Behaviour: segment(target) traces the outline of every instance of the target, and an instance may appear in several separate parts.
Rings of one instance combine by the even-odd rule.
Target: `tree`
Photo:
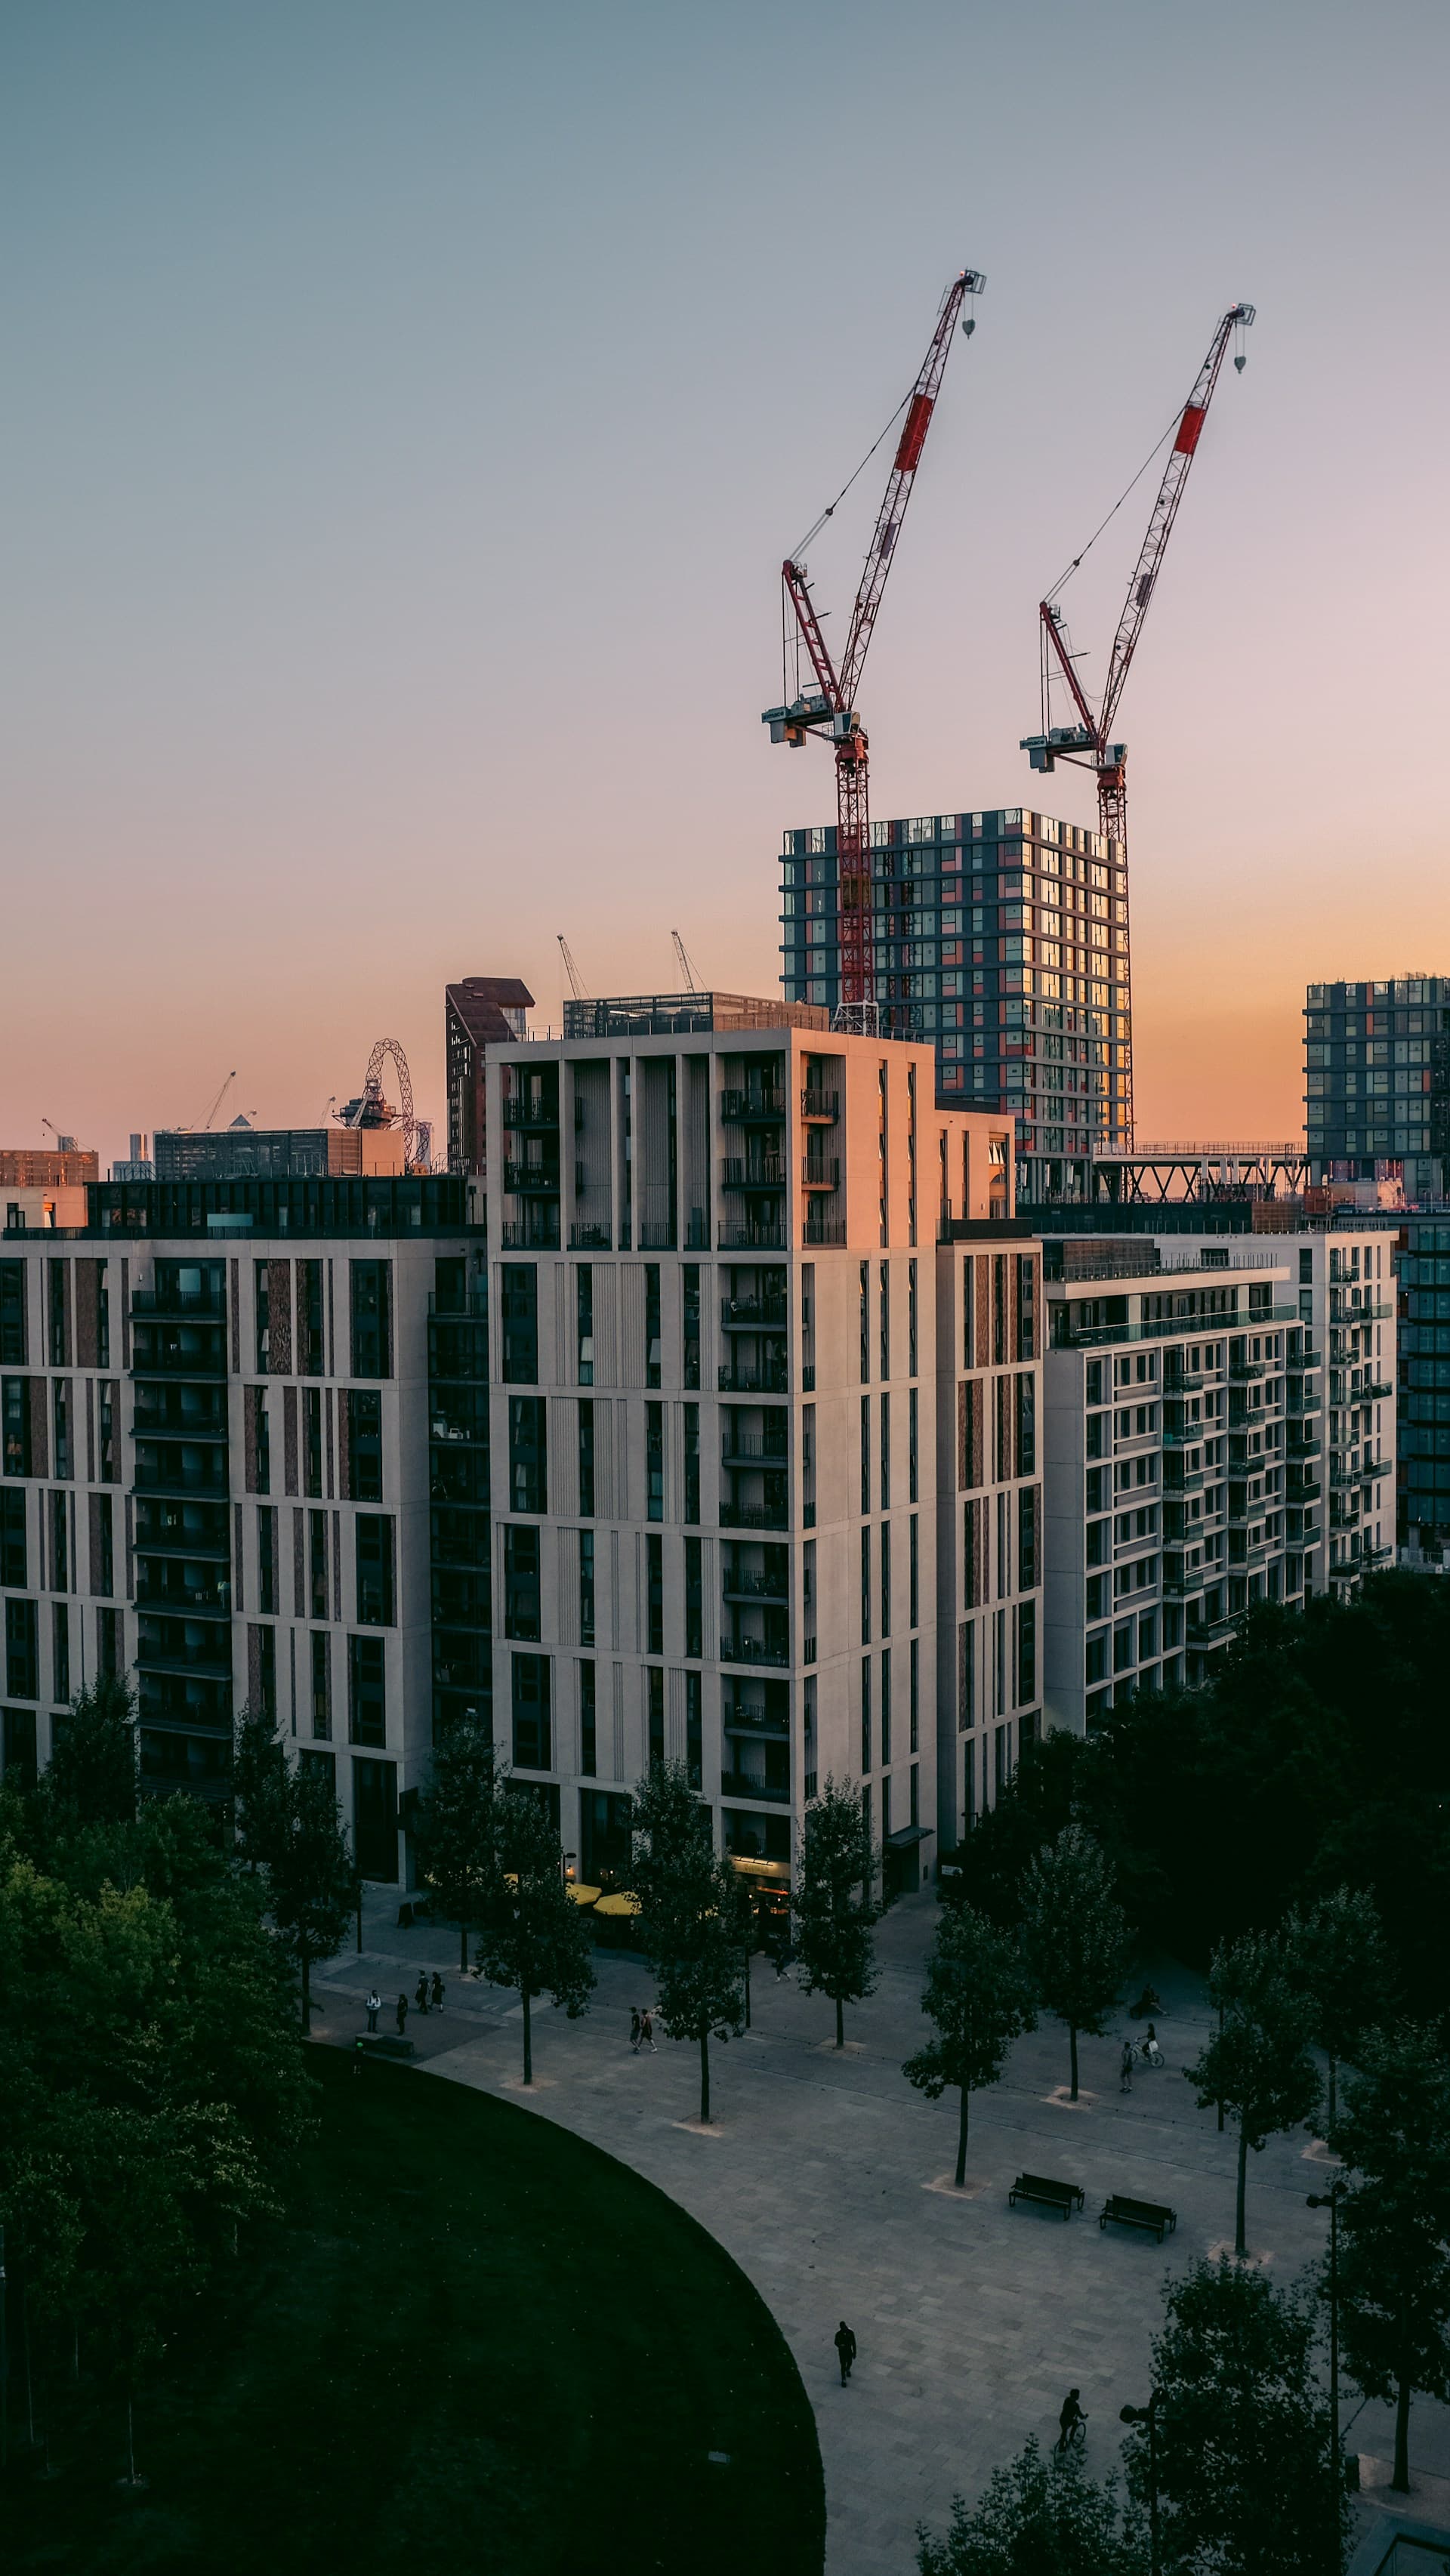
[[[710,2120],[710,2040],[737,2037],[744,2026],[743,1959],[749,1927],[749,1899],[736,1870],[714,1853],[708,1809],[696,1798],[683,1765],[659,1763],[637,1787],[632,1809],[635,1850],[632,1873],[656,1974],[659,2018],[671,2038],[695,2041],[700,2056],[702,2124]]]
[[[269,1823],[266,1869],[269,1909],[278,1938],[300,1972],[302,2029],[310,2030],[310,1971],[314,1962],[332,1957],[343,1939],[356,1905],[357,1873],[340,1815],[330,1763],[305,1756],[287,1768],[279,1805]]]
[[[878,1865],[859,1790],[849,1778],[839,1784],[828,1774],[822,1794],[807,1804],[791,1902],[802,1988],[808,1994],[822,1991],[835,2002],[836,2048],[844,2047],[843,2006],[866,1999],[878,1981],[872,1930],[881,1913],[872,1896]]]
[[[523,2081],[532,2083],[531,2003],[543,1993],[572,2020],[585,2013],[596,1981],[586,1927],[564,1879],[562,1847],[547,1808],[531,1789],[515,1787],[499,1799],[486,1881],[481,1894],[478,1964],[491,1983],[519,1990],[523,2016]]]
[[[1146,2576],[1149,2563],[1141,2518],[1134,2510],[1120,2515],[1115,2479],[1097,2487],[1086,2477],[1079,2454],[1051,2452],[1045,2456],[1033,2437],[1016,2460],[995,2470],[978,2504],[969,2510],[961,2496],[954,2497],[950,2533],[938,2540],[918,2525],[919,2576]]]
[[[1185,2069],[1202,2109],[1221,2104],[1238,2119],[1235,2253],[1246,2253],[1245,2218],[1247,2152],[1261,2150],[1270,2135],[1310,2118],[1320,2098],[1319,2077],[1309,2050],[1307,2007],[1291,1981],[1283,1941],[1273,1936],[1249,1934],[1214,1951],[1208,1993],[1221,2021],[1193,2065]]]
[[[449,1730],[433,1747],[429,1785],[418,1806],[413,1835],[421,1870],[437,1894],[442,1909],[459,1923],[461,1972],[467,1968],[468,1929],[480,1919],[497,1822],[496,1809],[501,1786],[500,1769],[492,1735],[472,1720],[464,1720]]]
[[[288,1764],[285,1745],[272,1716],[244,1707],[238,1714],[234,1738],[232,1783],[235,1848],[253,1873],[264,1867],[276,1852],[285,1817]]]
[[[1072,2101],[1079,2093],[1078,2034],[1102,2035],[1126,1964],[1128,1925],[1115,1893],[1113,1873],[1100,1847],[1081,1825],[1070,1825],[1030,1861],[1023,1880],[1023,1928],[1025,1952],[1038,1997],[1046,2009],[1069,2026]]]
[[[1360,2070],[1346,2079],[1344,2105],[1329,2129],[1329,2144],[1344,2161],[1350,2186],[1340,2201],[1338,2275],[1341,2338],[1348,2368],[1364,2393],[1396,2406],[1393,2486],[1402,2492],[1409,2487],[1408,2433],[1411,2398],[1416,2391],[1441,2399],[1450,2398],[1450,2082],[1441,2033],[1434,2025],[1402,2023],[1363,2041]]]
[[[1337,2063],[1353,2054],[1367,2031],[1388,2019],[1391,1966],[1375,1901],[1369,1892],[1344,1885],[1304,1913],[1290,1912],[1284,1927],[1288,1974],[1309,2007],[1311,2037],[1328,2057],[1328,2120],[1332,2125],[1337,2113]]]
[[[135,1698],[120,1677],[103,1675],[94,1686],[81,1691],[57,1723],[51,1760],[44,1779],[45,1794],[56,1823],[80,1826],[130,1821],[135,1816],[137,1795],[137,1742]]]
[[[1156,2471],[1164,2565],[1230,2576],[1326,2576],[1324,2462],[1328,2445],[1328,2409],[1316,2365],[1314,2304],[1308,2296],[1276,2293],[1265,2275],[1225,2259],[1202,2263],[1165,2286],[1166,2325],[1152,2346],[1153,2445],[1144,2426],[1134,2431],[1125,2447],[1130,2491],[1145,2503]],[[1341,2504],[1341,2540],[1348,2511]]]
[[[955,2183],[964,2184],[971,2091],[997,2082],[1011,2040],[1035,2026],[1032,1991],[1017,1942],[967,1905],[941,1914],[920,2007],[935,2025],[937,2035],[902,2067],[908,2080],[936,2100],[949,2085],[959,2088],[960,2104]]]

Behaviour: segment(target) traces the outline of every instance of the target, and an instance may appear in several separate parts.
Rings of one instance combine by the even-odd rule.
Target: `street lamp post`
[[[1339,2391],[1337,2225],[1339,2200],[1346,2186],[1342,2176],[1335,2178],[1326,2194],[1308,2194],[1305,2204],[1313,2209],[1327,2208],[1330,2214],[1329,2243],[1330,2391],[1331,2441],[1331,2475],[1336,2535],[1339,2528],[1339,2510],[1344,2481],[1340,2439]]]
[[[1146,2425],[1148,2436],[1149,2519],[1150,2543],[1150,2576],[1161,2576],[1158,2485],[1156,2451],[1156,2415],[1159,2393],[1154,2389],[1145,2407],[1125,2405],[1120,2409],[1120,2421],[1128,2425]]]

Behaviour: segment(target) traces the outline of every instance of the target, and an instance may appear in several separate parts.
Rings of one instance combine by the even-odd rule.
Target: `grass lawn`
[[[143,2497],[116,2494],[123,2430],[114,2400],[88,2397],[52,2412],[52,2483],[13,2476],[0,2503],[6,2576],[184,2576],[399,2575],[578,2576],[737,2576],[743,2558],[763,2558],[775,2576],[819,2576],[825,2539],[821,2469],[811,2409],[781,2334],[743,2273],[692,2219],[636,2174],[533,2113],[428,2076],[319,2049],[308,2060],[321,2085],[321,2121],[294,2224],[243,2250],[244,2285],[227,2316],[145,2390],[136,2412],[137,2466],[152,2482]]]

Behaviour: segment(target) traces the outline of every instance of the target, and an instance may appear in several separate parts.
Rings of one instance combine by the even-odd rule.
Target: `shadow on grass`
[[[90,2393],[49,2408],[54,2479],[42,2485],[17,2468],[4,2495],[7,2576],[253,2576],[347,2569],[349,2576],[556,2575],[574,2562],[592,2576],[736,2576],[743,2552],[766,2548],[774,2576],[819,2576],[825,2543],[822,2475],[812,2413],[786,2344],[757,2294],[722,2248],[655,2187],[589,2145],[518,2107],[402,2069],[315,2052],[321,2116],[293,2223],[243,2246],[241,2286],[205,2339],[178,2350],[137,2403],[137,2458],[151,2485],[141,2497],[117,2495],[123,2426],[117,2405]]]

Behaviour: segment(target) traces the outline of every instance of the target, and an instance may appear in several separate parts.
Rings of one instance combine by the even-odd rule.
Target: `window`
[[[69,1327],[68,1263],[60,1258],[47,1261],[47,1335],[49,1364],[53,1368],[69,1367],[71,1361]]]
[[[256,1262],[254,1268],[255,1367],[258,1376],[268,1374],[270,1350],[270,1302],[269,1265],[265,1262]]]
[[[647,1653],[663,1655],[664,1595],[662,1538],[652,1535],[646,1538],[647,1588]]]
[[[386,1719],[384,1645],[381,1638],[354,1636],[348,1638],[349,1739],[355,1745],[379,1746],[386,1742]]]
[[[391,1264],[384,1260],[355,1260],[350,1263],[351,1319],[351,1376],[362,1379],[385,1379],[392,1375]]]
[[[301,1373],[310,1376],[322,1376],[325,1370],[325,1346],[323,1292],[323,1263],[319,1260],[302,1260],[297,1264],[299,1353]]]
[[[302,1392],[304,1444],[304,1492],[309,1497],[320,1498],[323,1490],[322,1394],[320,1388],[304,1388]],[[372,1402],[377,1403],[381,1400],[374,1395]]]
[[[315,1620],[326,1620],[328,1616],[328,1575],[327,1514],[321,1510],[308,1513],[309,1583],[310,1617]],[[371,1608],[363,1609],[363,1583],[359,1572],[359,1619],[369,1624],[384,1624]],[[357,1526],[360,1533],[363,1525],[360,1520]]]
[[[647,1403],[646,1413],[647,1519],[660,1522],[664,1515],[664,1459],[663,1406],[659,1403]]]
[[[862,1528],[860,1536],[861,1574],[860,1599],[861,1627],[861,1643],[868,1644],[871,1637],[871,1532],[868,1524]]]
[[[593,1266],[581,1263],[576,1270],[576,1358],[578,1382],[582,1387],[594,1384],[594,1321]]]
[[[689,1786],[696,1791],[702,1788],[703,1765],[702,1678],[699,1672],[687,1672],[685,1676],[686,1720],[686,1761]]]
[[[1017,1256],[1017,1319],[1016,1356],[1018,1360],[1031,1360],[1035,1355],[1035,1286],[1036,1264],[1030,1256]]]
[[[258,1607],[263,1614],[275,1617],[278,1613],[278,1550],[275,1506],[259,1505],[257,1511],[258,1571],[259,1582]]]
[[[861,1717],[860,1734],[861,1770],[863,1775],[868,1774],[872,1768],[872,1668],[869,1656],[861,1659]]]
[[[551,1766],[551,1711],[549,1659],[543,1655],[515,1654],[512,1659],[512,1757],[515,1767],[530,1770],[548,1770]]]
[[[918,1374],[918,1264],[913,1258],[908,1265],[908,1375],[914,1379]]]
[[[354,1501],[377,1501],[383,1499],[381,1397],[377,1391],[355,1389],[347,1391],[345,1402],[348,1456],[348,1494]],[[309,1406],[320,1401],[320,1391],[307,1391]]]
[[[22,1591],[28,1584],[27,1560],[26,1497],[20,1490],[0,1491],[0,1586]]]
[[[258,1387],[246,1391],[252,1407],[253,1417],[255,1467],[255,1490],[262,1495],[270,1492],[270,1427],[266,1391]]]
[[[663,1764],[665,1753],[664,1708],[664,1672],[660,1666],[646,1666],[648,1758],[651,1767]]]
[[[395,1618],[394,1537],[392,1517],[359,1513],[355,1520],[357,1615],[359,1625],[376,1626],[393,1625]]]
[[[880,1558],[881,1634],[883,1638],[891,1634],[891,1523],[882,1524],[880,1535]]]
[[[909,1628],[916,1629],[919,1625],[919,1517],[913,1513],[909,1522]]]
[[[57,1590],[69,1590],[68,1499],[63,1493],[53,1493],[50,1498],[51,1534],[51,1588]]]
[[[884,1381],[891,1377],[890,1348],[890,1263],[882,1262],[879,1266],[879,1374]]]
[[[314,1740],[330,1740],[332,1735],[330,1637],[326,1630],[314,1630],[311,1635],[311,1729]]]
[[[501,1274],[503,1339],[502,1373],[505,1383],[537,1384],[538,1375],[537,1268],[534,1264],[504,1265]],[[592,1281],[591,1277],[591,1357],[592,1361]]]
[[[1038,1583],[1036,1506],[1038,1488],[1021,1489],[1018,1496],[1018,1586],[1025,1591],[1033,1590]]]
[[[871,1511],[871,1408],[869,1396],[863,1396],[860,1401],[860,1508],[863,1515]]]
[[[98,1671],[105,1677],[114,1678],[119,1675],[122,1659],[122,1615],[114,1609],[98,1609],[96,1614]]]
[[[702,1545],[698,1538],[686,1538],[685,1543],[685,1654],[687,1658],[699,1659],[703,1658],[703,1598]]]
[[[579,1666],[580,1726],[580,1748],[581,1770],[586,1777],[596,1776],[598,1771],[596,1703],[596,1668],[593,1662],[581,1662]]]
[[[71,1700],[69,1611],[67,1603],[57,1602],[53,1607],[52,1703],[64,1705]]]
[[[249,1633],[255,1647],[253,1693],[256,1707],[261,1714],[275,1722],[277,1707],[276,1684],[276,1631],[270,1627],[253,1627]]]
[[[913,1386],[908,1392],[908,1474],[909,1500],[914,1503],[919,1500],[919,1445],[918,1390]]]
[[[1023,1601],[1017,1607],[1017,1677],[1016,1698],[1019,1707],[1029,1703],[1036,1697],[1036,1604],[1032,1601]]]
[[[535,1525],[508,1523],[504,1529],[505,1633],[511,1638],[538,1641],[541,1635],[540,1560],[540,1531]],[[593,1643],[593,1532],[582,1534],[589,1539],[588,1572],[589,1617],[584,1642]],[[581,1615],[584,1589],[581,1552]]]
[[[29,1396],[30,1379],[22,1377],[9,1377],[0,1382],[0,1411],[3,1415],[4,1474],[15,1477],[29,1477],[32,1472],[31,1415]]]
[[[869,1312],[869,1263],[862,1261],[859,1268],[859,1371],[861,1384],[869,1383],[870,1373]]]
[[[645,1329],[646,1347],[646,1385],[652,1387],[661,1386],[662,1337],[661,1332],[661,1273],[659,1263],[645,1265],[646,1303]]]
[[[355,1858],[360,1875],[375,1882],[396,1883],[398,1872],[397,1843],[397,1765],[391,1761],[353,1760],[352,1769],[354,1805],[353,1834]]]
[[[7,1709],[0,1714],[0,1767],[15,1786],[33,1786],[37,1776],[36,1718],[31,1711]]]
[[[69,1479],[73,1474],[71,1431],[71,1384],[68,1379],[58,1378],[52,1381],[53,1447],[53,1472],[57,1479]]]
[[[891,1652],[888,1647],[881,1654],[880,1701],[880,1757],[882,1768],[888,1767],[892,1760],[892,1696],[891,1691],[892,1663]]]
[[[34,1700],[39,1697],[38,1674],[38,1610],[35,1601],[9,1599],[6,1603],[6,1691],[10,1698]]]
[[[918,1639],[911,1640],[909,1660],[909,1710],[910,1750],[914,1755],[919,1749],[920,1650]]]
[[[685,1265],[682,1272],[683,1292],[683,1384],[688,1389],[699,1389],[701,1382],[701,1301],[700,1270],[698,1265]]]
[[[114,1530],[112,1498],[108,1495],[93,1497],[96,1544],[96,1560],[92,1569],[92,1589],[104,1598],[114,1594]]]
[[[879,1474],[880,1506],[883,1511],[889,1510],[891,1501],[890,1414],[890,1395],[883,1392],[880,1399],[880,1443]]]
[[[578,1507],[581,1517],[593,1517],[595,1512],[595,1449],[594,1410],[592,1400],[581,1400],[578,1407]]]
[[[699,1409],[697,1405],[686,1404],[683,1409],[685,1491],[683,1517],[686,1524],[697,1524],[701,1519],[700,1498],[700,1466]]]
[[[1016,1475],[1021,1476],[1035,1473],[1035,1378],[1029,1370],[1016,1376]]]
[[[962,1267],[962,1366],[969,1370],[974,1366],[975,1318],[974,1262],[972,1256],[965,1256]]]
[[[115,1381],[103,1380],[98,1383],[98,1458],[100,1481],[110,1483],[117,1481],[115,1429],[119,1390]]]
[[[509,1486],[510,1508],[517,1513],[543,1514],[547,1512],[547,1420],[544,1399],[512,1396],[509,1400]]]
[[[22,1260],[0,1260],[0,1364],[24,1367],[28,1358],[26,1324],[26,1265]]]

